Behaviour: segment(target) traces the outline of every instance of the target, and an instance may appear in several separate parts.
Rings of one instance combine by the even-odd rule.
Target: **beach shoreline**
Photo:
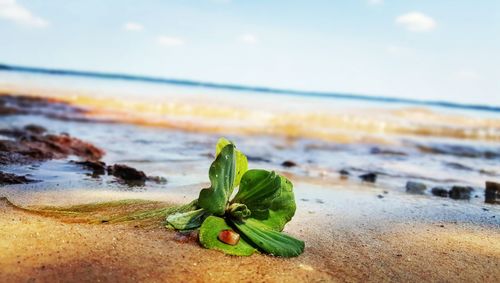
[[[236,136],[237,144],[249,154],[250,165],[267,168],[283,174],[293,182],[298,211],[284,231],[306,242],[305,253],[295,258],[285,259],[259,254],[248,257],[235,257],[202,248],[195,239],[182,237],[164,227],[161,219],[144,226],[132,223],[107,223],[89,224],[51,216],[34,214],[11,205],[4,200],[0,201],[0,259],[0,281],[17,282],[34,280],[42,282],[64,281],[145,282],[171,281],[222,282],[236,281],[269,282],[351,282],[355,281],[460,282],[498,282],[500,278],[500,207],[484,202],[484,181],[493,180],[499,176],[496,168],[498,153],[495,148],[425,143],[409,146],[389,147],[385,144],[344,144],[261,136]],[[89,119],[84,109],[59,101],[25,98],[15,103],[11,101],[2,106],[18,106],[22,108],[5,108],[2,118],[7,122],[2,131],[2,157],[10,164],[1,164],[8,182],[0,190],[0,196],[22,207],[36,207],[48,205],[78,205],[96,202],[136,199],[178,204],[190,203],[208,183],[207,169],[213,158],[213,148],[217,135],[157,129],[122,123]],[[432,195],[430,188],[438,185],[448,190],[451,186],[474,187],[464,199]],[[114,173],[108,168],[124,168],[141,180],[140,184],[123,182],[126,176]],[[405,185],[409,179],[427,186],[417,194],[409,192]],[[128,167],[116,167],[117,163]]]

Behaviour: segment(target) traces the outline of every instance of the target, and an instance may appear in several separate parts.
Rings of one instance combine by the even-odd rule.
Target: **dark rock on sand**
[[[22,184],[24,184],[34,182],[36,181],[34,180],[29,179],[24,176],[20,176],[13,174],[9,173],[5,173],[1,171],[0,172],[0,185]]]
[[[364,174],[357,176],[363,180],[361,181],[375,183],[377,178],[377,174],[372,172]]]
[[[93,175],[95,176],[100,175],[104,175],[106,171],[106,165],[104,162],[100,161],[97,161],[87,160],[85,161],[73,161],[74,163],[92,171]]]
[[[121,164],[114,164],[116,165],[109,166],[107,167],[107,171],[109,175],[112,175],[130,185],[144,185],[147,179],[147,177],[145,173],[129,166]]]
[[[434,187],[433,189],[432,187],[431,193],[436,196],[443,197],[448,197],[449,193],[448,190],[442,187]]]
[[[449,197],[453,199],[470,199],[471,195],[471,193],[475,190],[471,187],[467,186],[453,186],[449,192]]]
[[[73,163],[81,166],[87,169],[92,171],[92,177],[97,177],[103,175],[107,173],[114,176],[120,180],[130,185],[144,185],[145,181],[149,181],[154,182],[159,184],[163,184],[167,183],[167,179],[163,177],[157,176],[148,176],[143,172],[129,166],[121,164],[116,164],[112,166],[107,166],[103,161],[97,161],[88,160],[84,161],[70,161]]]
[[[491,181],[487,181],[486,183],[485,196],[485,203],[496,204],[500,204],[500,183],[493,182]]]
[[[289,160],[287,160],[283,162],[282,161],[281,166],[286,167],[293,167],[298,165],[294,162]]]
[[[42,134],[46,132],[48,130],[42,126],[34,124],[29,124],[25,126],[24,129],[25,130],[34,134]]]
[[[13,138],[6,140],[0,140],[0,164],[27,164],[45,160],[65,158],[70,155],[78,156],[88,160],[98,160],[104,155],[104,151],[91,144],[65,134],[58,135],[48,134],[40,134],[29,131],[25,129],[1,129],[0,134]]]
[[[345,169],[341,169],[339,172],[340,175],[343,176],[349,176],[350,174],[350,172]]]
[[[427,187],[425,184],[418,182],[408,181],[406,184],[406,191],[407,193],[416,194],[424,194]]]

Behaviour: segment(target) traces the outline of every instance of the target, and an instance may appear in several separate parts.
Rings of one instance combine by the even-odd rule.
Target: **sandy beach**
[[[405,281],[410,282],[499,282],[500,234],[497,207],[487,211],[465,204],[450,204],[446,201],[420,199],[408,201],[406,195],[390,193],[380,200],[373,191],[378,188],[346,187],[342,184],[332,187],[320,188],[299,182],[297,194],[304,197],[313,195],[323,200],[322,205],[311,198],[298,201],[299,209],[294,221],[287,226],[286,231],[305,240],[306,248],[304,255],[291,259],[282,259],[264,255],[245,257],[226,256],[219,252],[202,249],[195,239],[185,239],[162,227],[160,221],[149,227],[138,227],[135,222],[124,224],[94,224],[68,223],[64,220],[30,214],[12,207],[5,202],[0,203],[0,242],[3,252],[0,257],[1,269],[0,282],[18,282],[34,280],[42,282],[98,281],[102,282],[121,281],[130,282],[139,281],[154,282],[163,281],[228,282],[232,281],[301,282]]]
[[[303,255],[288,259],[259,254],[248,257],[236,257],[201,248],[196,235],[182,235],[164,227],[164,217],[120,222],[89,222],[85,217],[34,213],[30,210],[48,206],[67,206],[133,199],[140,199],[148,202],[114,208],[105,213],[121,213],[149,208],[180,205],[197,198],[200,189],[208,185],[207,169],[213,158],[213,146],[219,135],[189,130],[185,131],[157,125],[144,125],[129,121],[103,120],[102,113],[95,115],[88,104],[81,105],[55,99],[3,96],[2,167],[4,184],[0,190],[0,250],[0,281],[5,282],[116,282],[152,282],[169,281],[222,282],[238,281],[251,282],[423,282],[498,282],[500,278],[500,208],[495,203],[485,203],[484,182],[497,180],[498,153],[494,141],[443,143],[447,138],[425,140],[426,136],[385,136],[381,142],[372,131],[359,131],[357,140],[301,139],[281,136],[281,132],[263,135],[233,133],[232,137],[248,154],[251,167],[264,167],[284,175],[294,183],[297,213],[284,230],[289,234],[305,241],[306,247]],[[123,176],[108,169],[123,163],[132,167],[141,182],[131,184],[124,181]],[[466,196],[447,196],[453,186],[471,186]],[[417,193],[408,190],[409,180],[426,186]],[[445,198],[430,191],[433,187],[446,188]],[[482,123],[498,123],[494,118],[474,121],[480,130]],[[102,160],[97,163],[77,163],[87,159]]]

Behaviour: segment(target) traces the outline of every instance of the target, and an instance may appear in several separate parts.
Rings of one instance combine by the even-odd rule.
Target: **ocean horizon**
[[[375,96],[363,94],[346,93],[338,92],[328,92],[308,90],[301,90],[260,86],[220,83],[185,79],[169,78],[121,73],[77,70],[53,68],[46,68],[25,66],[6,64],[0,63],[0,72],[5,72],[34,74],[38,74],[54,76],[75,77],[110,80],[118,80],[132,82],[140,82],[147,83],[210,89],[217,90],[226,90],[238,92],[251,92],[257,94],[263,94],[293,96],[317,98],[328,98],[344,100],[348,100],[397,104],[402,104],[418,106],[427,106],[454,109],[472,110],[492,112],[500,112],[500,106],[477,104],[458,103],[449,101],[437,100],[425,100],[401,98],[388,96]]]

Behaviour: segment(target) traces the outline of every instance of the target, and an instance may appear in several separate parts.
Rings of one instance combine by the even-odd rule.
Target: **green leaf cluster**
[[[246,156],[236,148],[234,144],[222,137],[216,145],[216,157],[209,170],[210,187],[201,190],[195,206],[189,211],[169,215],[166,220],[168,226],[178,230],[185,230],[200,229],[199,238],[201,245],[209,249],[218,250],[231,255],[248,256],[256,252],[260,252],[283,257],[292,257],[300,255],[304,249],[304,242],[282,232],[286,224],[291,220],[295,213],[296,207],[292,182],[276,173],[260,169],[254,169],[248,170],[248,164]],[[218,239],[219,232],[231,229],[240,235],[240,241],[235,245],[230,245],[223,242]],[[238,188],[237,192],[233,195],[234,188]]]

